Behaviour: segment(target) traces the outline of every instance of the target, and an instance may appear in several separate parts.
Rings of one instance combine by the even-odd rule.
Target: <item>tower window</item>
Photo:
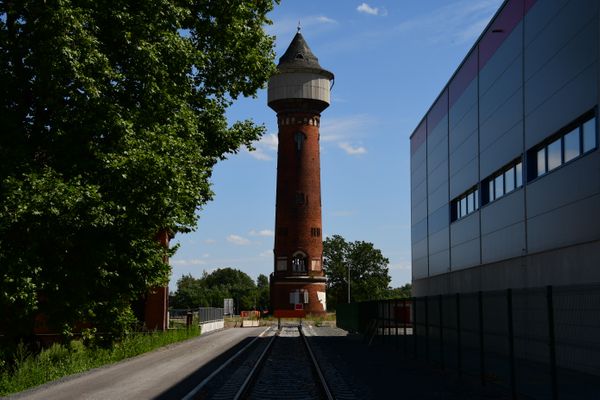
[[[319,259],[315,259],[311,260],[311,270],[313,271],[320,270],[321,268],[321,260]]]
[[[302,289],[298,289],[291,292],[290,293],[290,303],[293,304],[308,304],[309,302],[309,295],[307,290]]]
[[[300,251],[298,251],[293,255],[292,262],[292,271],[295,272],[306,272],[307,267],[306,256],[305,254]]]
[[[294,139],[296,144],[296,149],[299,153],[301,151],[305,140],[306,140],[306,136],[301,132],[296,132]]]
[[[287,258],[285,257],[279,257],[277,258],[276,267],[277,271],[286,271],[287,269]]]
[[[315,227],[311,228],[311,236],[314,237],[320,237],[321,235],[321,229],[319,228],[313,228]]]
[[[295,197],[295,201],[296,205],[303,205],[307,203],[305,194],[301,192],[297,192]]]

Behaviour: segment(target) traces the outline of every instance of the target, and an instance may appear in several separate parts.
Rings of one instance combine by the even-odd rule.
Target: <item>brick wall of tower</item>
[[[275,266],[274,270],[276,276],[286,276],[291,274],[291,261],[293,254],[297,251],[303,251],[307,256],[307,271],[316,276],[323,276],[321,265],[322,255],[321,196],[320,187],[320,162],[319,133],[320,115],[314,112],[300,111],[283,111],[278,113],[279,138],[276,209],[275,244]],[[277,257],[287,257],[288,267],[286,271],[277,271]],[[299,151],[296,136],[300,131],[305,137]],[[318,261],[317,269],[311,270],[313,259]],[[302,195],[303,200],[301,205],[299,199]]]

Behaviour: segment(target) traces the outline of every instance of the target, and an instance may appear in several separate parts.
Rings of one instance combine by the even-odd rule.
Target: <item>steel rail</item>
[[[303,342],[312,362],[313,367],[319,379],[319,382],[327,399],[328,400],[335,400],[330,390],[314,354],[303,332],[301,324],[298,328],[300,335],[302,338]]]
[[[269,327],[262,332],[249,343],[241,349],[207,377],[202,381],[193,389],[185,396],[181,400],[192,400],[204,386],[205,386],[217,375],[232,362],[238,357],[242,354],[248,349],[261,337],[271,328]]]
[[[274,342],[279,335],[279,330],[273,335],[271,339],[263,351],[244,381],[236,394],[232,400],[238,400],[242,399],[249,389],[252,382],[253,382],[261,368],[264,360],[269,352]]]

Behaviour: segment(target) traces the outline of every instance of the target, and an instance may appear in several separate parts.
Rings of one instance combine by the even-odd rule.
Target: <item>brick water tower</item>
[[[270,78],[268,86],[268,106],[277,112],[278,130],[278,143],[274,267],[270,282],[271,294],[271,307],[276,310],[303,310],[307,313],[318,314],[326,312],[326,280],[322,267],[322,238],[319,131],[321,112],[330,105],[330,87],[335,75],[321,67],[298,29],[297,33],[285,53],[279,60],[276,74]]]

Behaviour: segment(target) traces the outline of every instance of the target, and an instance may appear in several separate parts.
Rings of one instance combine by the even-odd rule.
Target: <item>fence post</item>
[[[406,307],[406,298],[402,299],[402,301],[403,305],[402,310],[403,332],[403,345],[404,357],[407,357],[407,334]],[[414,333],[414,328],[413,330],[413,335]]]
[[[400,350],[399,349],[399,344],[398,325],[398,320],[397,316],[398,306],[398,299],[394,299],[394,304],[393,313],[395,329],[395,335],[396,351]]]
[[[480,353],[480,374],[481,382],[485,387],[485,368],[484,351],[484,347],[483,314],[483,310],[482,291],[479,291],[478,294],[479,331]]]
[[[461,331],[460,308],[460,294],[458,292],[455,296],[456,300],[456,316],[457,338],[457,365],[458,375],[460,379],[462,376],[462,356],[461,335]]]
[[[429,362],[429,328],[428,309],[428,300],[429,296],[425,296],[425,345],[426,361]]]
[[[417,299],[416,297],[412,297],[413,307],[413,341],[414,353],[414,357],[416,360],[418,353],[418,339],[417,318]]]
[[[510,381],[512,398],[515,399],[517,398],[516,387],[515,366],[514,343],[513,311],[512,294],[512,289],[508,288],[506,292],[507,300],[507,316],[508,328],[509,350]]]
[[[553,400],[558,400],[557,372],[556,359],[555,325],[554,320],[553,291],[553,288],[550,284],[547,288],[547,306],[548,324],[549,346],[549,354],[550,358],[552,397]]]
[[[443,299],[441,294],[439,295],[438,295],[439,317],[440,350],[440,354],[441,368],[443,371],[445,368],[444,351],[444,343],[443,320]]]

